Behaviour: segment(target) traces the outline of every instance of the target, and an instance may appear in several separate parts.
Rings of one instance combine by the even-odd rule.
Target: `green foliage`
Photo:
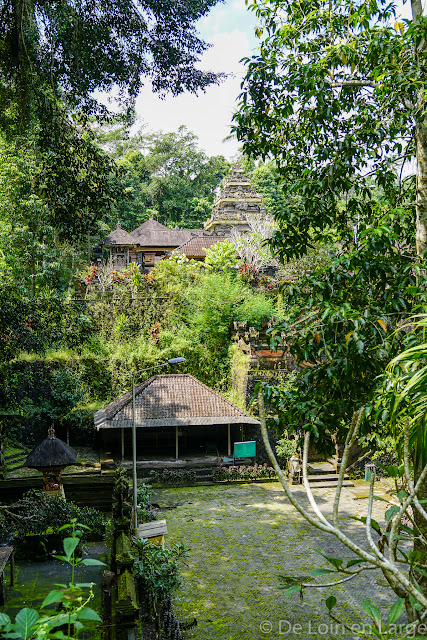
[[[118,105],[130,109],[145,79],[150,78],[154,90],[162,95],[168,91],[176,95],[185,90],[195,92],[219,80],[214,73],[200,71],[195,65],[207,45],[196,36],[195,23],[215,4],[215,0],[189,0],[181,4],[171,5],[166,10],[154,2],[135,5],[130,1],[102,4],[95,13],[89,3],[73,4],[65,1],[60,7],[34,3],[25,7],[12,0],[5,3],[0,31],[0,40],[3,44],[0,59],[2,99],[12,109],[16,98],[20,109],[26,116],[34,103],[34,97],[58,95],[74,109],[89,113],[105,113],[106,109],[98,98],[98,92],[118,89]]]
[[[44,303],[27,303],[11,296],[11,304],[0,305],[0,327],[3,313],[5,341],[2,357],[6,360],[22,351],[38,351],[40,355],[21,356],[19,361],[11,361],[2,367],[1,405],[10,410],[18,410],[26,415],[25,431],[29,433],[25,441],[32,444],[44,436],[52,419],[61,419],[61,424],[57,424],[59,438],[68,425],[73,444],[90,442],[93,429],[88,403],[105,402],[129,389],[131,372],[164,362],[173,357],[184,356],[187,361],[179,370],[194,375],[210,386],[223,390],[227,389],[230,372],[229,347],[232,321],[247,321],[250,327],[261,328],[263,321],[275,314],[275,300],[255,291],[236,274],[208,272],[201,263],[171,259],[159,262],[150,273],[151,282],[140,298],[133,300],[129,294],[120,300],[96,301],[73,304],[48,302]],[[32,324],[31,309],[37,316],[37,332],[25,326],[29,318]],[[24,433],[22,427],[13,427],[14,436]],[[46,349],[63,346],[63,351],[50,351]]]
[[[176,544],[169,548],[163,548],[162,546],[153,544],[146,540],[134,539],[134,543],[138,557],[134,567],[135,574],[141,583],[143,588],[155,604],[156,608],[164,599],[177,590],[181,583],[179,575],[179,561],[185,558],[189,550],[185,548],[183,544]]]
[[[214,271],[221,272],[229,271],[234,267],[240,266],[241,262],[238,257],[236,249],[233,243],[226,240],[205,249],[206,257],[204,263],[207,269]]]
[[[286,190],[291,196],[276,216],[280,229],[272,239],[273,247],[285,258],[302,255],[323,230],[334,227],[346,235],[349,222],[357,227],[359,217],[371,219],[375,216],[379,190],[393,208],[404,204],[409,193],[413,194],[414,181],[411,176],[404,178],[397,168],[414,155],[415,126],[425,126],[418,113],[417,91],[423,96],[427,50],[423,49],[415,56],[413,52],[424,33],[424,20],[420,17],[395,29],[395,5],[384,2],[367,5],[362,1],[344,0],[335,9],[325,0],[311,6],[295,3],[283,7],[275,2],[256,0],[249,6],[260,21],[258,52],[246,60],[246,75],[234,126],[245,153],[252,157],[273,158]]]
[[[47,430],[54,420],[58,437],[65,439],[67,430],[72,434],[72,444],[90,444],[93,439],[93,413],[82,405],[91,390],[84,382],[82,374],[87,372],[81,367],[77,355],[73,358],[62,361],[45,361],[40,357],[33,360],[6,363],[0,369],[1,378],[3,382],[0,395],[1,405],[16,413],[15,417],[5,418],[7,426],[7,437],[28,445],[33,446],[46,437]]]
[[[316,271],[298,283],[298,288],[303,286],[306,297],[306,304],[300,315],[304,320],[293,326],[292,319],[269,330],[273,346],[281,343],[280,332],[284,332],[286,342],[299,363],[309,363],[300,373],[293,389],[272,389],[269,398],[277,425],[291,429],[303,428],[311,431],[320,445],[328,446],[329,434],[348,426],[354,410],[363,406],[372,407],[374,390],[379,376],[390,359],[399,352],[404,334],[393,335],[393,330],[399,322],[409,314],[415,305],[426,305],[425,283],[421,272],[414,263],[413,258],[400,244],[408,235],[408,227],[411,217],[399,209],[383,215],[369,225],[360,225],[358,246],[332,259],[328,265]]]
[[[409,420],[409,448],[413,462],[416,468],[423,467],[427,461],[426,455],[427,447],[426,391],[427,373],[426,359],[427,353],[426,334],[427,320],[425,314],[419,314],[413,318],[401,328],[405,335],[404,346],[407,347],[391,361],[381,378],[382,384],[378,384],[375,407],[381,435],[388,434],[391,430],[399,453],[402,457],[403,447],[402,429],[404,420]]]
[[[297,454],[297,443],[295,439],[288,439],[287,434],[278,440],[276,446],[276,453],[282,464],[282,465],[286,465],[293,455]]]
[[[55,404],[51,416],[60,420],[68,418],[79,402],[85,398],[87,391],[82,384],[81,378],[78,373],[70,369],[64,369],[53,372],[50,385],[51,390],[51,394]]]
[[[91,334],[93,327],[87,305],[80,302],[67,303],[52,294],[48,299],[36,301],[20,295],[11,287],[0,288],[0,362],[8,361],[15,357],[21,352],[45,353],[48,348],[77,347]]]
[[[58,496],[50,496],[40,490],[30,490],[14,505],[7,508],[3,515],[4,536],[13,529],[15,533],[15,539],[18,545],[23,543],[27,534],[43,535],[48,531],[55,533],[60,531],[63,526],[73,518],[81,521],[85,529],[91,530],[91,535],[97,539],[101,539],[103,535],[107,518],[102,512],[90,507],[81,507]]]
[[[129,233],[152,215],[160,222],[171,227],[196,228],[201,227],[212,209],[215,189],[228,171],[229,163],[221,156],[209,157],[199,149],[197,137],[181,125],[177,133],[144,133],[140,131],[137,135],[127,140],[127,145],[132,148],[123,155],[123,147],[126,141],[118,138],[115,142],[112,154],[117,157],[118,171],[117,180],[121,187],[121,193],[110,215],[105,219],[111,227],[115,226],[115,222],[118,217],[124,227]],[[103,136],[102,131],[99,138],[102,144]]]
[[[139,513],[139,521],[143,523],[148,522],[155,520],[155,517],[151,509],[150,499],[153,492],[153,490],[151,486],[144,483],[138,485],[137,494],[137,498],[138,504],[140,508]]]
[[[262,194],[267,213],[277,219],[281,217],[288,206],[287,199],[289,199],[289,193],[286,199],[284,191],[278,183],[279,179],[279,175],[277,169],[274,164],[271,162],[264,164],[259,164],[254,170],[251,176],[251,181],[257,192]]]
[[[70,524],[65,524],[60,530],[64,532],[71,528],[68,536],[63,539],[64,556],[54,556],[71,566],[72,570],[71,580],[68,585],[62,584],[55,585],[60,588],[50,591],[45,598],[41,606],[41,610],[52,604],[61,605],[62,610],[58,613],[52,614],[45,613],[40,614],[34,609],[25,607],[16,614],[14,623],[5,613],[0,614],[0,636],[16,638],[18,640],[46,640],[53,637],[65,640],[79,637],[80,631],[89,629],[87,621],[102,622],[100,617],[88,604],[93,597],[92,584],[76,584],[74,579],[76,565],[105,565],[96,559],[83,559],[75,555],[83,533],[82,529],[88,530],[88,526],[78,523],[76,519],[72,519]],[[91,624],[89,628],[94,628]],[[60,630],[64,627],[65,631]]]
[[[131,490],[128,476],[125,469],[121,467],[116,470],[112,504],[112,513],[114,526],[117,531],[123,531],[127,534],[129,533],[131,528],[132,512],[133,507],[132,502]]]

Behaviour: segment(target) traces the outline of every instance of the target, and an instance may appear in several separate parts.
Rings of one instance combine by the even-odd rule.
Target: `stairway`
[[[26,460],[28,453],[27,449],[21,448],[16,447],[12,449],[6,449],[3,456],[4,464],[7,471],[12,471],[22,466]]]
[[[333,488],[338,486],[338,476],[333,465],[328,462],[314,462],[312,463],[308,463],[308,481],[311,489],[318,488]],[[349,478],[348,474],[344,474],[343,487],[351,487],[355,485]]]

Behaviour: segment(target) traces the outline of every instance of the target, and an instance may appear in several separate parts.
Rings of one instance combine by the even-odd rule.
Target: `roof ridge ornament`
[[[56,437],[55,434],[54,426],[53,422],[51,426],[48,430],[48,439],[54,439]]]

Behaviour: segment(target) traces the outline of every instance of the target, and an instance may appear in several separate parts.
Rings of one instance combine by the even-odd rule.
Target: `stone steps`
[[[323,488],[333,488],[338,486],[338,484],[337,480],[330,480],[332,481],[327,481],[313,482],[315,483],[309,482],[309,485],[311,489]],[[344,480],[342,486],[347,487],[354,487],[354,483],[352,481],[348,480]]]
[[[329,462],[318,462],[316,463],[308,463],[308,481],[311,488],[332,488],[338,486],[338,475],[333,465]],[[347,487],[354,486],[353,482],[349,478],[348,474],[344,474],[343,486]]]
[[[308,475],[308,479],[310,483],[314,483],[328,481],[337,481],[339,476],[335,473],[330,474],[321,475],[319,474]],[[348,480],[349,478],[348,474],[344,474],[344,480]]]

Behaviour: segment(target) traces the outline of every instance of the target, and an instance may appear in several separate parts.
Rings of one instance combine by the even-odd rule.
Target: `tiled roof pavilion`
[[[182,254],[191,259],[204,259],[206,255],[205,249],[209,249],[216,244],[220,242],[229,241],[228,237],[212,236],[200,236],[192,238],[177,248],[173,253]]]
[[[191,375],[187,374],[154,375],[152,378],[135,388],[135,420],[137,428],[193,426],[231,424],[246,424],[259,425],[258,421],[245,413],[240,409]],[[132,428],[132,392],[129,391],[94,414],[96,430],[105,429]]]

